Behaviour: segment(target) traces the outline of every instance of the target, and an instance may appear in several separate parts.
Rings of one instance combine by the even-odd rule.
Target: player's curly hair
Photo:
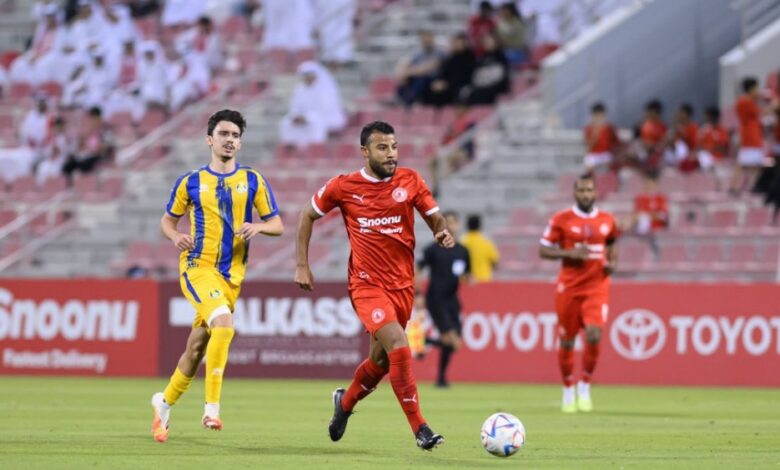
[[[370,137],[372,133],[391,134],[395,134],[394,128],[389,124],[385,122],[381,121],[374,121],[365,125],[361,131],[360,138],[360,145],[363,147],[367,146]]]
[[[208,136],[212,136],[215,128],[220,121],[227,121],[236,124],[239,128],[242,136],[246,128],[246,120],[240,112],[228,109],[223,109],[211,115],[208,121],[207,134]]]

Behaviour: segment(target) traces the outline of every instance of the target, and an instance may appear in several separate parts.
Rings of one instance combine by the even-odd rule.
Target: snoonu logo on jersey
[[[222,293],[219,289],[215,289],[209,292],[209,296],[213,299],[220,297],[222,294]]]

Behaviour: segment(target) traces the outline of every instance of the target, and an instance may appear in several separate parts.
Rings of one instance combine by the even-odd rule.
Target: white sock
[[[161,411],[168,411],[171,409],[172,405],[168,404],[163,398],[161,406]]]
[[[579,381],[577,385],[577,392],[580,397],[585,398],[589,398],[590,384],[589,382]]]
[[[563,389],[563,403],[567,404],[572,403],[574,403],[576,396],[575,388],[573,385],[568,387],[564,386]]]
[[[214,418],[219,417],[220,410],[220,406],[219,403],[206,403],[205,406],[204,413],[206,416]]]

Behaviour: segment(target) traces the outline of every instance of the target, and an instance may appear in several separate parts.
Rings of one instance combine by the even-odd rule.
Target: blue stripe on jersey
[[[253,171],[250,170],[246,172],[248,185],[248,193],[246,203],[244,222],[248,223],[252,223],[253,213],[253,206],[255,197],[258,190],[258,183],[257,174]],[[247,265],[250,242],[250,240],[245,240],[245,249],[242,261],[244,265]]]
[[[230,189],[225,182],[225,178],[219,178],[216,192],[222,226],[222,235],[217,263],[218,270],[226,280],[230,280],[230,270],[232,265],[234,232],[233,225],[233,211],[232,194]]]
[[[181,183],[181,181],[193,172],[187,172],[180,176],[176,181],[173,187],[169,201],[166,206],[166,212],[170,215],[174,217],[180,217],[184,214],[176,214],[171,211],[172,207],[175,200],[176,194]]]
[[[187,258],[189,262],[200,257],[203,249],[205,234],[205,218],[200,196],[200,172],[193,172],[187,182],[187,191],[193,205],[193,209],[195,226],[195,232],[194,247],[190,252]]]
[[[183,275],[187,288],[192,295],[196,302],[201,303],[201,301],[194,288],[191,284],[188,277],[186,271]]]
[[[263,220],[267,220],[279,214],[279,210],[272,189],[270,185],[264,176],[262,176],[266,189],[266,196],[268,199],[268,206],[272,209],[271,213],[265,216],[261,217]]]

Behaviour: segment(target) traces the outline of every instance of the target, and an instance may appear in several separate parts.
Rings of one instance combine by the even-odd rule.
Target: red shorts
[[[353,289],[349,292],[353,307],[358,316],[368,332],[374,337],[379,329],[392,322],[398,322],[404,330],[410,317],[414,301],[414,286],[397,290],[387,290],[372,286],[361,286]]]
[[[608,314],[608,292],[601,292],[571,293],[565,292],[556,294],[556,309],[558,317],[559,333],[560,337],[565,340],[573,340],[582,327],[589,326],[595,326],[603,328],[607,320]]]

